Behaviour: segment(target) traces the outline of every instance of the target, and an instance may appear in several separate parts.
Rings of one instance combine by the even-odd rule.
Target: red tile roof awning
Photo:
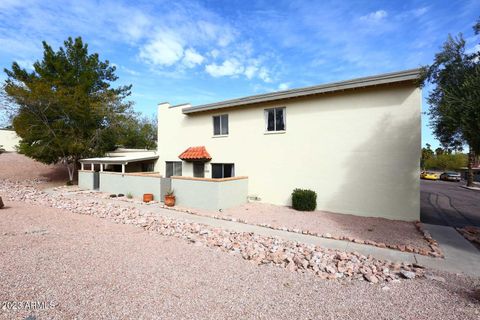
[[[190,161],[208,161],[212,159],[210,155],[206,150],[207,149],[203,146],[199,146],[195,147],[191,147],[186,150],[181,154],[180,153],[179,157],[181,160]]]

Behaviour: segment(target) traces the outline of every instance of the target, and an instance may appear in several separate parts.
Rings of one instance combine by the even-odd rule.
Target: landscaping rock
[[[364,274],[364,278],[369,282],[374,283],[378,283],[379,280],[378,279],[375,275],[371,274]]]
[[[437,281],[440,282],[444,283],[446,282],[445,278],[442,277],[429,274],[426,274],[425,277],[429,280]]]
[[[414,279],[416,276],[415,272],[408,271],[404,270],[401,270],[400,273],[404,278],[409,279]]]
[[[235,232],[183,220],[154,215],[145,208],[141,210],[124,202],[122,206],[112,201],[88,198],[80,199],[64,195],[67,189],[62,189],[54,194],[46,193],[35,188],[36,182],[20,183],[7,180],[0,182],[0,193],[8,194],[8,199],[63,209],[73,213],[90,215],[109,219],[117,223],[130,224],[166,236],[171,236],[183,239],[196,246],[214,248],[231,254],[240,256],[256,265],[263,264],[273,264],[293,272],[309,272],[323,279],[348,281],[364,279],[371,283],[394,281],[400,271],[405,278],[411,279],[423,275],[423,269],[416,268],[410,264],[394,264],[388,261],[378,260],[371,256],[362,255],[357,252],[350,253],[271,237],[265,237],[253,233]],[[110,197],[104,194],[104,199]]]

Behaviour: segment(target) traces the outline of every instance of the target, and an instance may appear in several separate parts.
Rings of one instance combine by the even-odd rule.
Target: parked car
[[[425,171],[420,174],[421,179],[432,180],[439,180],[439,174],[434,172],[432,172]]]
[[[457,182],[461,180],[461,176],[460,173],[454,172],[445,172],[440,175],[440,179],[446,181],[453,181]]]

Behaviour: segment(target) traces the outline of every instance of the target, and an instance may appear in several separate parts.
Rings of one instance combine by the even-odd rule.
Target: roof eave
[[[318,94],[329,93],[352,89],[388,84],[412,81],[420,79],[421,69],[411,69],[404,71],[389,73],[373,76],[360,78],[338,82],[331,83],[310,87],[294,89],[240,98],[214,103],[184,108],[182,111],[185,114],[189,114],[206,111],[232,107],[255,104],[264,102],[303,97]]]
[[[102,159],[103,158],[92,158],[80,159],[79,162],[86,164],[127,164],[131,162],[137,162],[150,160],[154,160],[159,158],[159,156],[153,156],[149,157],[145,157],[128,159],[114,159],[106,157]]]

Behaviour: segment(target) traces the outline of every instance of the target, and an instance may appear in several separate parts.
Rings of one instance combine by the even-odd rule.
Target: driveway
[[[421,221],[425,223],[457,227],[472,225],[480,227],[480,192],[463,188],[461,187],[465,185],[464,181],[457,183],[453,182],[421,180]]]

